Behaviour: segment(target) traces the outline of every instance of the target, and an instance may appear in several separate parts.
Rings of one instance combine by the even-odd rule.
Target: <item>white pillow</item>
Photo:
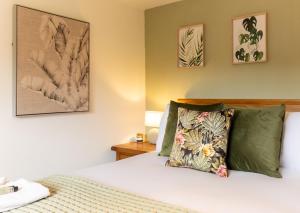
[[[285,168],[297,170],[300,170],[300,152],[299,154],[300,146],[300,112],[290,112],[286,114],[284,125],[282,147],[281,164],[282,167]]]
[[[169,112],[169,104],[167,104],[167,105],[161,119],[159,131],[156,143],[156,152],[160,152],[162,148],[163,138],[164,140],[165,131],[167,123]]]

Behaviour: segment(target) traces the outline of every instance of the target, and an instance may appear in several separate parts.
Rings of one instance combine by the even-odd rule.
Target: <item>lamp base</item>
[[[158,138],[159,129],[157,128],[151,128],[147,133],[147,140],[149,143],[156,144],[157,136]]]

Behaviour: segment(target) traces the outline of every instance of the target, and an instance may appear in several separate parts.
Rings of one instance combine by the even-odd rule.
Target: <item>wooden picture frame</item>
[[[16,116],[44,114],[75,112],[85,112],[89,111],[90,63],[90,24],[87,22],[19,5],[15,5],[16,20],[15,45],[15,56],[16,100],[15,104],[16,110]]]
[[[203,67],[205,64],[205,47],[204,28],[204,24],[200,23],[196,24],[183,26],[178,29],[177,36],[177,64],[178,68],[196,68]]]
[[[235,64],[262,63],[267,61],[267,53],[268,55],[267,46],[267,12],[263,12],[259,13],[255,13],[236,17],[232,19],[232,63]]]

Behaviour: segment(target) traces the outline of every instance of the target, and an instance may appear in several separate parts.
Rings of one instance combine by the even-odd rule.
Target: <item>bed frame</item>
[[[300,112],[300,99],[178,99],[178,102],[202,105],[214,104],[218,103],[222,103],[235,106],[252,106],[256,107],[267,106],[272,106],[276,105],[285,104],[286,106],[286,111],[289,112]]]

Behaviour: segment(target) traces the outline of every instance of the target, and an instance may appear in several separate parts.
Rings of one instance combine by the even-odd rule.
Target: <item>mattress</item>
[[[212,174],[184,168],[165,167],[166,157],[160,157],[155,152],[140,155],[119,161],[109,163],[89,168],[71,174],[74,175],[85,177],[106,185],[111,186],[149,198],[169,203],[205,213],[223,212],[252,212],[265,212],[300,212],[299,193],[300,195],[300,171],[286,170],[281,171],[283,178],[279,179],[266,176],[259,174],[235,171],[230,171],[228,178],[221,178],[216,175]]]

